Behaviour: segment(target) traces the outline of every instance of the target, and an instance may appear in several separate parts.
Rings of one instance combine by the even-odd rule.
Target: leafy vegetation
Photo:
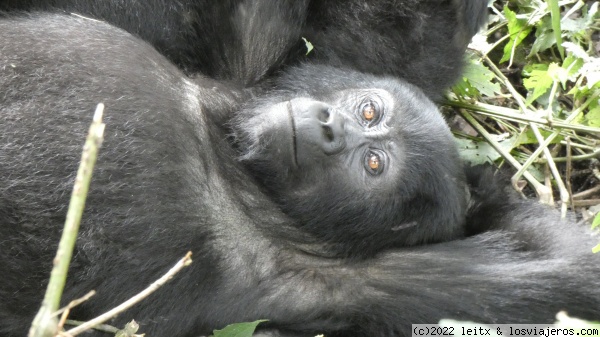
[[[600,165],[598,160],[600,153],[600,37],[599,2],[575,0],[527,0],[501,1],[490,2],[489,26],[472,41],[468,58],[468,64],[463,78],[449,94],[448,106],[458,108],[459,114],[455,130],[464,158],[474,164],[486,162],[501,166],[507,163],[517,171],[512,180],[514,186],[526,193],[535,192],[542,202],[553,204],[555,198],[560,200],[561,210],[566,213],[567,208],[591,210],[591,215],[600,209]],[[600,224],[600,215],[593,223]],[[522,189],[527,185],[533,189]],[[523,184],[523,177],[529,184]]]

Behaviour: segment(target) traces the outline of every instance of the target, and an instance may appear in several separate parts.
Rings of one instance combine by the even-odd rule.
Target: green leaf
[[[589,109],[585,116],[585,120],[584,124],[595,127],[600,127],[600,106],[596,106],[594,107]],[[596,219],[598,218],[597,216]]]
[[[536,25],[535,35],[536,37],[535,41],[533,42],[529,56],[530,57],[540,52],[548,49],[553,46],[556,42],[551,25],[551,21],[549,17],[543,17]]]
[[[585,10],[584,13],[584,18],[586,22],[586,29],[591,26],[595,22],[596,16],[599,12],[599,3],[596,1],[592,3],[592,5],[587,12]]]
[[[596,245],[596,246],[592,248],[592,252],[595,253],[596,253],[600,252],[600,244]]]
[[[544,64],[535,64],[524,67],[524,76],[529,76],[523,79],[523,84],[530,92],[527,99],[528,104],[532,102],[547,92],[551,87],[554,81],[552,77],[548,71],[548,65]]]
[[[458,96],[468,97],[473,98],[478,98],[481,96],[478,90],[471,85],[466,79],[467,78],[463,78],[452,87],[452,91]]]
[[[600,72],[589,72],[586,77],[588,82],[587,86],[591,88],[591,87],[596,86],[600,83]]]
[[[585,50],[579,45],[571,42],[564,42],[563,45],[569,53],[570,53],[576,57],[584,60],[589,59],[589,56]]]
[[[506,6],[504,8],[504,13],[506,18],[510,37],[509,42],[505,45],[504,49],[504,53],[500,63],[508,61],[511,57],[513,49],[520,45],[520,44],[531,31],[533,27],[528,26],[527,19],[517,19],[517,15],[513,12]]]
[[[592,58],[590,61],[585,63],[582,68],[581,71],[584,75],[587,81],[586,85],[588,88],[597,87],[600,82],[600,58]]]
[[[305,45],[307,49],[307,51],[305,55],[308,55],[314,48],[311,42],[309,42],[306,38],[302,37],[302,38],[305,43]]]
[[[231,324],[220,330],[213,330],[213,337],[252,337],[253,334],[258,324],[262,322],[266,322],[268,320],[258,320],[253,322],[239,323]]]
[[[555,40],[556,40],[558,49],[562,59],[564,59],[564,49],[562,46],[562,39],[561,32],[562,34],[561,25],[561,21],[560,8],[557,0],[547,0],[551,13],[552,26],[554,34]]]
[[[548,75],[554,80],[560,81],[564,88],[569,77],[569,74],[567,70],[561,67],[556,63],[550,63],[548,69]]]
[[[492,147],[488,143],[481,141],[477,141],[466,139],[459,138],[455,138],[456,143],[459,150],[460,155],[463,160],[473,166],[476,165],[488,163],[492,163],[500,157],[499,153]]]
[[[536,33],[536,39],[533,43],[531,51],[529,57],[540,52],[548,49],[554,45],[556,41],[552,32],[553,31],[545,31],[538,30]]]
[[[594,2],[591,7],[587,11],[585,6],[582,11],[583,17],[575,18],[565,17],[561,19],[562,30],[565,32],[570,32],[574,33],[583,32],[590,29],[594,29],[591,26],[594,24],[595,18],[598,13],[598,2]]]
[[[477,89],[483,94],[487,96],[494,96],[494,94],[502,92],[499,84],[491,81],[495,78],[494,73],[487,67],[480,63],[470,63],[465,70],[464,77]]]
[[[600,225],[600,212],[598,212],[595,216],[594,220],[593,220],[591,228],[594,229]]]
[[[571,55],[567,56],[563,63],[562,68],[568,71],[569,80],[574,81],[575,81],[577,76],[578,76],[582,67],[584,63],[584,60],[580,58],[576,57],[571,54]]]
[[[463,78],[461,82],[457,83],[458,91],[464,93],[465,96],[477,96],[472,89],[474,88],[480,93],[489,97],[494,96],[495,93],[501,93],[500,84],[492,82],[495,77],[494,73],[485,66],[477,61],[471,60],[466,66],[463,74]]]
[[[577,32],[585,31],[587,27],[587,24],[585,20],[586,19],[580,18],[577,19],[565,18],[562,23],[562,30],[568,32],[576,33]]]
[[[494,162],[501,157],[500,155],[491,145],[484,141],[479,141],[461,138],[455,138],[455,139],[461,158],[472,165],[475,165]],[[514,136],[507,138],[506,135],[493,135],[494,140],[498,143],[501,148],[508,152],[509,152],[517,145],[516,141],[518,137]]]

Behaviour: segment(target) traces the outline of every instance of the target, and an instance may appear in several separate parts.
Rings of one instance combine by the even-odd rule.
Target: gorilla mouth
[[[292,139],[292,160],[293,164],[296,168],[298,167],[297,150],[297,142],[296,127],[295,122],[293,117],[292,106],[291,101],[287,101],[287,111],[290,122]]]

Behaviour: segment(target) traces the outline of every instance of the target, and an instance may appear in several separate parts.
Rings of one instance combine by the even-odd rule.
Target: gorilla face
[[[302,227],[330,243],[336,253],[351,255],[357,250],[362,254],[366,250],[397,245],[409,245],[453,238],[461,234],[466,199],[462,169],[448,128],[435,106],[417,88],[396,79],[381,78],[320,67],[305,67],[300,71],[292,71],[276,85],[284,88],[252,102],[237,117],[233,124],[234,132],[242,152],[241,159],[270,192],[285,212],[298,221]]]
[[[403,145],[402,134],[398,120],[394,118],[397,102],[389,92],[383,89],[352,89],[337,93],[336,97],[329,100],[321,100],[310,97],[299,97],[273,104],[256,116],[258,126],[252,147],[258,149],[245,159],[249,162],[256,161],[257,168],[269,182],[272,189],[289,193],[289,198],[304,199],[320,195],[333,188],[338,192],[346,192],[351,196],[385,190],[383,185],[391,181],[398,181],[402,170]],[[369,197],[377,198],[377,192]]]

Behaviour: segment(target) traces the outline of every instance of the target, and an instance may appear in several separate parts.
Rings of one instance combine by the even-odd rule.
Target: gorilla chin
[[[276,82],[275,88],[285,88],[247,104],[231,124],[242,162],[249,168],[286,214],[297,220],[298,226],[328,243],[333,255],[353,256],[358,253],[363,256],[376,252],[369,248],[377,241],[378,248],[410,245],[445,240],[462,236],[466,205],[465,178],[449,128],[433,103],[417,88],[401,80],[367,75],[347,70],[336,70],[329,67],[304,65],[301,70],[293,70]],[[308,78],[311,85],[304,86]]]
[[[244,115],[248,118],[240,119],[238,134],[243,132],[245,137],[243,146],[245,153],[240,156],[240,159],[250,165],[255,165],[259,166],[264,175],[269,174],[274,175],[278,173],[274,170],[269,170],[272,162],[277,162],[285,167],[294,168],[298,166],[296,155],[296,145],[294,119],[291,107],[291,101],[285,101],[273,104],[265,109],[259,107],[251,109]],[[281,181],[286,177],[280,177]],[[262,162],[262,166],[257,164]]]

